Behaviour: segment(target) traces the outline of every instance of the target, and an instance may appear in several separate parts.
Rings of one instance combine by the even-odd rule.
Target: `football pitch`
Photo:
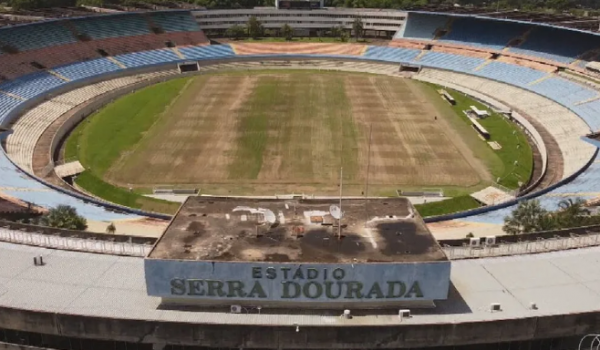
[[[196,187],[213,194],[258,194],[297,193],[336,194],[342,168],[345,194],[361,195],[367,178],[374,195],[397,188],[452,187],[468,188],[491,182],[489,167],[472,150],[483,145],[473,130],[456,128],[457,115],[430,100],[437,97],[430,86],[408,79],[359,73],[285,70],[215,73],[174,80],[144,89],[117,100],[77,128],[78,157],[87,169],[108,182],[121,187],[146,188],[161,186]]]

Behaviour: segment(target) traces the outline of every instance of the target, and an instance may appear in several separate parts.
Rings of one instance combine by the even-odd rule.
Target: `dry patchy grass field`
[[[344,170],[344,184],[350,193],[359,194],[366,179],[370,129],[372,129],[369,183],[376,188],[457,186],[470,187],[489,181],[490,176],[485,166],[475,157],[461,136],[457,135],[446,115],[435,109],[427,100],[425,89],[432,89],[412,80],[366,74],[307,71],[261,71],[257,72],[236,72],[196,76],[183,84],[180,93],[148,129],[134,147],[121,154],[104,175],[108,181],[120,185],[147,187],[162,185],[197,186],[214,193],[243,193],[266,194],[316,191],[320,193],[334,193],[337,189],[340,167]],[[467,137],[476,137],[473,132]]]

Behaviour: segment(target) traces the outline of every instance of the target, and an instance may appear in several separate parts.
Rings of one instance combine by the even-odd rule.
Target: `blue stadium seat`
[[[0,93],[0,124],[2,124],[5,118],[10,111],[21,103],[23,102],[23,101]]]
[[[16,47],[20,51],[24,51],[77,42],[77,40],[67,28],[62,25],[59,21],[52,21],[52,22],[30,25],[24,25],[12,27],[7,27],[0,29],[0,42]]]
[[[103,39],[124,36],[131,36],[149,34],[151,33],[147,22],[141,15],[131,14],[119,15],[101,16],[89,18],[74,20],[71,21],[75,26],[79,32],[89,35],[93,39]]]
[[[600,189],[600,163],[592,163],[583,173],[571,182],[552,191],[552,193],[577,193],[582,194],[592,192],[598,192],[598,189]]]
[[[560,103],[570,108],[576,103],[591,99],[599,94],[595,91],[573,82],[571,82],[563,78],[553,77],[531,86],[530,89],[536,92]]]
[[[471,73],[477,75],[518,86],[520,87],[524,87],[528,84],[537,80],[545,76],[547,73],[535,70],[530,68],[499,62],[491,62],[479,70]]]
[[[105,58],[101,58],[93,60],[71,64],[52,69],[53,70],[71,80],[77,80],[99,75],[115,71],[121,69],[121,68],[111,61]]]
[[[115,56],[115,58],[124,64],[128,67],[135,67],[144,66],[163,63],[176,61],[181,60],[174,52],[168,49],[161,49],[159,50],[155,50],[140,52],[126,54]]]
[[[2,193],[27,202],[33,203],[48,208],[55,207],[63,204],[72,206],[76,208],[79,214],[91,220],[104,221],[111,221],[115,220],[136,218],[138,216],[130,214],[120,214],[107,211],[96,205],[84,202],[80,200],[52,189],[29,177],[14,166],[6,157],[4,152],[0,150],[0,187],[8,188],[2,190]]]
[[[12,81],[7,82],[0,85],[0,90],[14,94],[26,98],[31,98],[48,91],[49,90],[67,82],[54,76],[46,72],[36,72],[38,73],[33,73]]]
[[[200,28],[194,18],[190,12],[167,12],[165,13],[153,13],[150,15],[153,22],[161,27],[166,32],[193,31],[199,31]]]
[[[510,51],[515,53],[538,57],[565,63],[569,63],[575,60],[580,55],[590,50],[600,48],[600,37],[595,34],[556,28],[543,26],[538,26],[531,32],[526,40],[518,47],[510,48]]]
[[[594,101],[576,106],[570,106],[571,110],[579,116],[589,125],[592,130],[600,130],[600,100],[596,100]]]
[[[510,41],[526,32],[528,25],[505,21],[496,21],[485,19],[470,17],[457,17],[453,22],[450,31],[444,36],[440,38],[441,41],[446,42],[464,45],[483,47],[499,50],[503,49]]]
[[[416,64],[433,67],[464,72],[469,72],[483,63],[486,59],[469,57],[446,53],[430,51],[421,57],[419,61],[415,61]]]
[[[411,61],[416,58],[421,51],[416,49],[401,48],[397,48],[377,46],[369,46],[363,57],[376,60],[394,62],[407,62]]]
[[[236,56],[230,45],[208,45],[206,46],[195,46],[179,48],[180,52],[188,58],[201,60],[202,59],[215,59],[227,57]]]
[[[450,16],[445,15],[431,14],[409,13],[405,26],[403,37],[408,38],[422,39],[429,40],[435,37],[436,30],[445,26]]]

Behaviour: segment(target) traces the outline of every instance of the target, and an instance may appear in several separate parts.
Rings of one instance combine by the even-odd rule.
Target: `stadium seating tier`
[[[71,20],[77,30],[94,40],[87,42],[77,42],[72,33],[57,21],[46,24],[49,39],[45,40],[42,33],[36,38],[20,29],[13,34],[0,34],[0,42],[15,46],[21,53],[0,55],[0,73],[9,78],[17,78],[0,85],[0,122],[5,121],[6,114],[26,100],[68,83],[59,76],[76,81],[120,70],[119,65],[109,59],[99,57],[98,49],[102,49],[126,67],[143,67],[185,60],[225,59],[237,56],[231,45],[196,46],[206,44],[206,38],[198,29],[191,15],[175,12],[150,14],[150,21],[138,14],[131,14]],[[600,100],[594,100],[599,93],[587,87],[541,71],[508,63],[438,51],[423,51],[416,49],[369,46],[359,58],[398,63],[405,63],[465,73],[517,86],[558,102],[576,113],[593,129],[600,128]],[[460,18],[452,20],[446,15],[410,14],[404,37],[500,49],[512,38],[526,33],[527,24],[509,24],[497,31],[498,22],[487,22],[480,19]],[[107,214],[97,207],[55,191],[22,174],[2,153],[0,157],[0,192],[44,206],[53,206],[59,202],[77,205],[84,214],[100,219],[116,217],[111,213]],[[599,44],[596,36],[586,43],[576,42],[582,33],[562,31],[553,44],[540,43],[544,33],[554,33],[551,27],[540,27],[528,34],[521,45],[510,50],[569,63],[579,55]],[[554,205],[565,196],[578,196],[588,198],[594,195],[587,192],[589,188],[595,188],[600,179],[598,167],[593,165],[574,181],[541,197],[544,205]],[[563,154],[567,157],[577,159],[577,165],[589,159],[588,150],[582,153],[573,140],[573,144],[564,145]],[[476,216],[483,221],[496,221],[506,213],[506,209]],[[26,163],[34,141],[28,140],[27,147],[15,148],[15,154],[23,154]],[[52,75],[28,63],[34,59],[52,69],[61,76]],[[164,46],[165,39],[174,41],[184,58]],[[167,34],[155,34],[150,31],[150,22],[160,26]],[[573,162],[567,173],[575,173],[578,169]],[[580,135],[567,135],[569,129],[565,127],[565,135],[569,140]],[[65,47],[73,47],[74,51],[65,56]],[[448,29],[447,34],[440,36],[439,29]],[[480,31],[468,30],[479,25]],[[324,53],[320,57],[337,56]],[[564,47],[556,47],[556,42],[562,43]],[[262,56],[277,56],[276,52]],[[547,113],[548,118],[555,117],[552,113]],[[21,139],[16,139],[14,145],[18,145]]]

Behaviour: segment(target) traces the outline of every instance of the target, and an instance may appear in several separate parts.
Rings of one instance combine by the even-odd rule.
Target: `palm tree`
[[[503,229],[507,234],[513,234],[511,235],[540,231],[549,227],[552,227],[550,215],[548,211],[541,207],[540,202],[537,200],[521,201],[517,208],[513,210],[510,216],[505,217]]]
[[[590,212],[585,206],[586,202],[580,198],[574,199],[571,198],[560,201],[558,205],[559,209],[558,216],[560,221],[561,227],[566,228],[580,226],[584,216],[589,216]]]
[[[46,226],[74,230],[85,230],[87,227],[87,223],[86,219],[78,214],[75,208],[67,205],[60,205],[56,207],[49,210],[40,220],[41,224]]]

